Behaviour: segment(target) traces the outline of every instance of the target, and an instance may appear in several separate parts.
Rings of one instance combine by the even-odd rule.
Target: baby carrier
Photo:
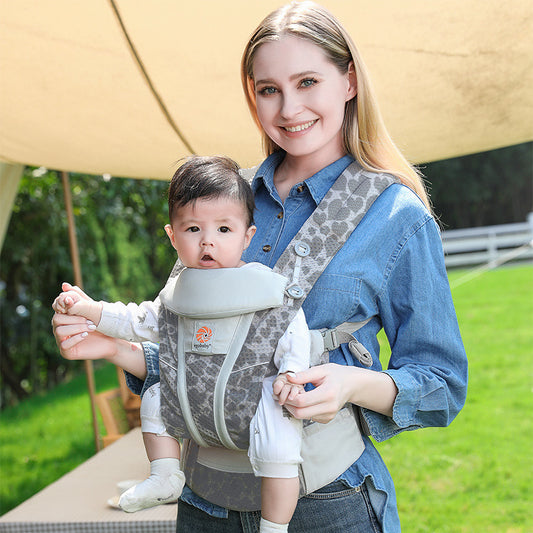
[[[162,415],[168,431],[173,436],[186,439],[182,456],[182,467],[192,490],[213,503],[237,510],[255,510],[260,508],[259,480],[254,476],[245,451],[249,442],[249,426],[260,399],[262,380],[276,372],[272,359],[278,341],[320,275],[382,191],[399,180],[393,176],[365,171],[355,161],[342,173],[281,256],[272,272],[250,271],[250,281],[240,282],[244,270],[234,269],[235,280],[221,282],[216,277],[228,274],[220,271],[210,271],[200,291],[191,293],[193,276],[206,274],[177,265],[161,295],[162,309],[160,317],[160,358]],[[301,494],[309,493],[333,480],[357,460],[364,449],[357,409],[347,404],[328,425],[305,421],[301,454],[303,459],[300,469]],[[343,324],[331,330],[312,331],[312,365],[328,362],[330,351],[345,343],[363,365],[371,366],[371,357],[350,333],[365,323]],[[249,288],[263,288],[260,298],[247,298],[254,292]],[[264,275],[264,282],[259,282],[254,275]],[[227,329],[224,321],[234,322]]]

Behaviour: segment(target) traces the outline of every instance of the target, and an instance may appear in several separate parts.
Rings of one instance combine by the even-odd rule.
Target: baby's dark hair
[[[192,156],[187,158],[174,174],[171,180],[168,191],[168,200],[169,218],[171,222],[177,208],[182,207],[201,198],[212,199],[223,197],[232,199],[242,203],[246,213],[248,226],[253,225],[253,215],[255,206],[253,193],[250,185],[239,173],[239,166],[232,159],[221,156]]]

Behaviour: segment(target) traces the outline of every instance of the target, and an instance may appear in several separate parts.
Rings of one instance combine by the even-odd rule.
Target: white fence
[[[442,233],[446,267],[452,268],[487,263],[496,263],[507,258],[528,259],[533,259],[533,213],[529,213],[527,222],[465,229],[447,230]]]

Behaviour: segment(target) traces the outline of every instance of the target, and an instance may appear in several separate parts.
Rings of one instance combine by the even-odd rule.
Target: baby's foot
[[[185,482],[185,477],[183,472],[179,468],[179,461],[176,459],[159,459],[151,462],[151,474],[147,479],[124,492],[120,497],[118,504],[120,508],[127,512],[135,512],[147,508],[163,504],[176,502],[182,492]]]

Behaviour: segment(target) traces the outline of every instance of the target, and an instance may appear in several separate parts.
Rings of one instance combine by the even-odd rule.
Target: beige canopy
[[[179,0],[15,0],[0,0],[0,160],[10,164],[0,169],[1,208],[0,235],[15,190],[16,166],[25,164],[96,174],[167,179],[176,160],[194,151],[200,154],[227,154],[243,165],[257,164],[261,157],[259,135],[249,116],[240,87],[239,65],[241,52],[251,31],[268,12],[282,4],[279,0],[202,0],[194,2]],[[412,161],[425,162],[514,144],[533,139],[533,5],[530,0],[378,0],[322,0],[344,24],[360,48],[368,66],[391,134]]]

